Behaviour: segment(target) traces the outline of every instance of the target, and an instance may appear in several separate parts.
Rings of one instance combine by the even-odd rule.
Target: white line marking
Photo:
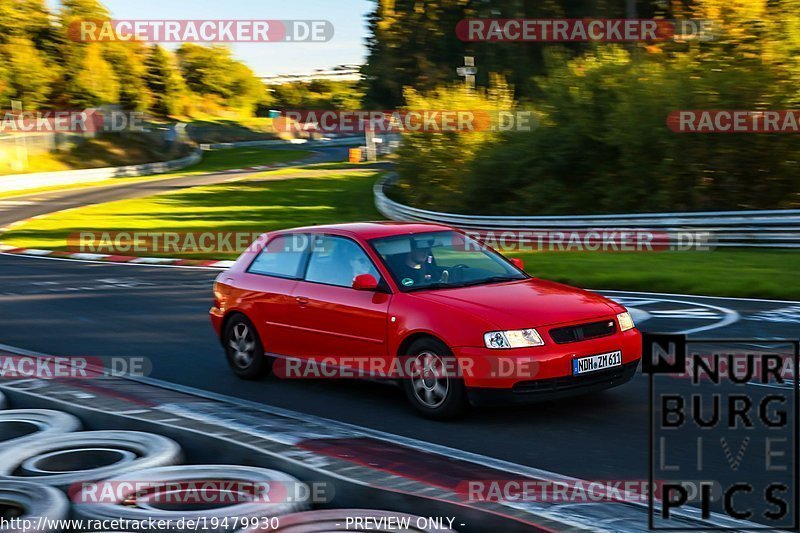
[[[737,322],[741,319],[739,313],[731,309],[704,303],[702,305],[720,312],[724,318],[718,322],[707,325],[676,332],[680,334],[689,334],[721,328]],[[657,302],[667,302],[685,305],[688,303],[680,300],[659,298]],[[661,313],[668,313],[665,315],[662,314],[661,318],[670,319],[683,318],[675,315],[670,315],[671,310],[662,310]],[[660,310],[655,310],[651,311],[647,311],[648,315],[648,319],[652,317],[657,319],[656,314]],[[634,296],[625,301],[629,306],[634,307]],[[698,317],[694,314],[691,318],[718,318],[715,316],[704,316]],[[608,297],[614,299],[613,295]],[[615,291],[606,291],[610,293]],[[627,293],[631,295],[636,293]]]
[[[27,255],[39,256],[48,255],[52,253],[52,250],[32,249],[26,249],[20,252],[21,253]]]
[[[704,304],[721,312],[725,316],[721,321],[714,324],[692,328],[679,332],[686,335],[721,328],[730,325],[739,321],[741,317],[738,312],[730,309],[708,304]],[[663,300],[666,301],[671,301],[675,303],[683,303],[676,300]]]
[[[606,289],[586,289],[594,292],[623,294],[640,294],[658,296],[671,296],[697,298],[742,301],[777,303],[781,303],[800,304],[800,301],[747,298],[742,298],[718,296],[697,295],[673,293],[643,292]]]
[[[144,257],[139,257],[128,262],[138,264],[168,264],[179,261],[179,259],[171,258],[166,258]]]
[[[76,253],[69,256],[74,259],[87,260],[100,260],[111,256],[107,254],[85,253]]]
[[[653,310],[648,312],[654,317],[672,318],[681,319],[688,319],[697,318],[714,319],[718,318],[719,314],[700,308],[690,308],[692,309],[681,310],[677,309],[671,310]]]

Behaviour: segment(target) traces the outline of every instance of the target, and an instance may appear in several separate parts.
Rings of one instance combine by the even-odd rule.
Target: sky
[[[326,43],[233,43],[231,47],[236,57],[244,61],[259,76],[305,72],[320,68],[329,68],[340,64],[363,63],[366,56],[366,15],[374,9],[374,2],[370,0],[100,0],[116,19],[151,20],[218,19],[327,20],[333,24],[335,34],[332,40]],[[58,0],[47,0],[51,7],[58,7]]]

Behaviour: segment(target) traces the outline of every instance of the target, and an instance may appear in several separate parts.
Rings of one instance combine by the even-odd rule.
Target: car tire
[[[24,481],[1,481],[0,486],[0,499],[6,508],[3,518],[7,520],[14,518],[29,521],[34,524],[41,522],[42,528],[37,530],[44,533],[55,533],[62,530],[57,528],[57,522],[67,519],[69,512],[69,503],[67,497],[58,489],[36,483]],[[24,533],[25,530],[20,523],[20,527],[4,527],[3,531],[7,533]],[[29,526],[28,531],[32,530]]]
[[[81,421],[76,417],[67,413],[53,410],[39,409],[17,409],[0,411],[0,451],[11,448],[24,448],[28,442],[36,441],[54,434],[71,433],[81,429]]]
[[[249,319],[243,315],[237,314],[228,320],[224,328],[222,341],[228,363],[231,369],[237,377],[246,380],[257,380],[270,373],[272,366],[272,359],[267,357],[264,353],[264,349],[255,327]]]
[[[76,483],[129,473],[146,468],[171,465],[181,462],[182,456],[181,448],[175,441],[163,436],[144,432],[107,430],[55,434],[11,448],[0,451],[0,483],[6,481],[29,481],[65,489]]]
[[[467,397],[463,380],[450,374],[454,372],[444,372],[443,376],[423,378],[414,369],[426,365],[430,362],[435,367],[452,370],[456,368],[455,359],[450,349],[442,342],[433,338],[422,338],[413,342],[407,351],[407,355],[403,356],[403,363],[402,368],[410,374],[401,376],[402,385],[408,399],[418,412],[427,418],[438,420],[452,419],[464,413],[467,407]]]

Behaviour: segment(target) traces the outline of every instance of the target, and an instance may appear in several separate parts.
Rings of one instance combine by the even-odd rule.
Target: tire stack
[[[0,411],[0,518],[39,522],[40,517],[52,522],[69,518],[101,520],[169,520],[176,532],[185,529],[185,520],[204,520],[202,531],[280,531],[286,533],[306,533],[328,531],[368,531],[447,532],[447,528],[425,526],[425,518],[380,510],[346,509],[308,511],[308,505],[300,499],[248,500],[246,495],[226,504],[168,504],[148,498],[146,487],[179,487],[168,489],[179,492],[194,482],[195,487],[205,481],[240,483],[245,486],[295,487],[295,493],[308,494],[308,488],[299,480],[285,473],[258,467],[231,465],[180,465],[183,455],[179,444],[171,439],[155,434],[135,431],[81,431],[81,421],[69,413],[43,409],[18,409]],[[100,501],[92,501],[91,495],[97,494],[98,486],[114,488]],[[41,533],[60,533],[60,528],[36,528]],[[28,533],[21,528],[4,528],[3,532]],[[5,396],[0,393],[0,409],[7,406]],[[396,528],[404,519],[409,526],[404,529]],[[260,525],[248,530],[244,524]]]
[[[173,440],[156,434],[134,431],[81,431],[81,421],[72,415],[58,411],[38,409],[0,410],[0,503],[0,516],[6,519],[30,520],[37,525],[41,516],[49,522],[71,518],[88,519],[168,520],[177,525],[180,519],[205,519],[219,524],[217,531],[233,530],[232,523],[220,520],[225,517],[271,517],[306,510],[305,503],[263,502],[247,502],[244,496],[231,505],[177,506],[153,504],[136,492],[136,488],[126,489],[126,481],[135,481],[137,487],[148,483],[159,486],[195,481],[240,482],[246,485],[264,484],[303,485],[298,479],[281,472],[255,467],[232,465],[180,465],[183,456],[180,446]],[[87,491],[96,490],[100,481],[102,487],[113,487],[111,498],[96,502],[87,497]],[[61,530],[50,528],[41,531],[56,533]],[[0,393],[0,405],[5,406],[5,398]],[[23,533],[21,528],[3,530]],[[204,531],[215,531],[213,527],[205,527]]]
[[[22,533],[25,529],[22,520],[29,520],[37,524],[42,518],[44,524],[68,518],[70,506],[67,498],[62,492],[55,488],[26,480],[1,480],[0,485],[0,502],[3,502],[2,515],[6,520],[19,519],[19,525],[9,527],[3,530]],[[23,449],[39,439],[62,435],[80,429],[81,423],[76,417],[57,411],[38,409],[19,409],[21,410],[0,411],[0,454]],[[5,396],[0,393],[0,405],[4,409],[7,404]],[[45,527],[42,531],[55,533],[59,530]]]

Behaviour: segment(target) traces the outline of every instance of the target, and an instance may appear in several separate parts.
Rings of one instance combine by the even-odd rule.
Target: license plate
[[[622,364],[622,359],[621,350],[613,352],[585,357],[573,359],[573,375],[583,374],[619,366]]]

